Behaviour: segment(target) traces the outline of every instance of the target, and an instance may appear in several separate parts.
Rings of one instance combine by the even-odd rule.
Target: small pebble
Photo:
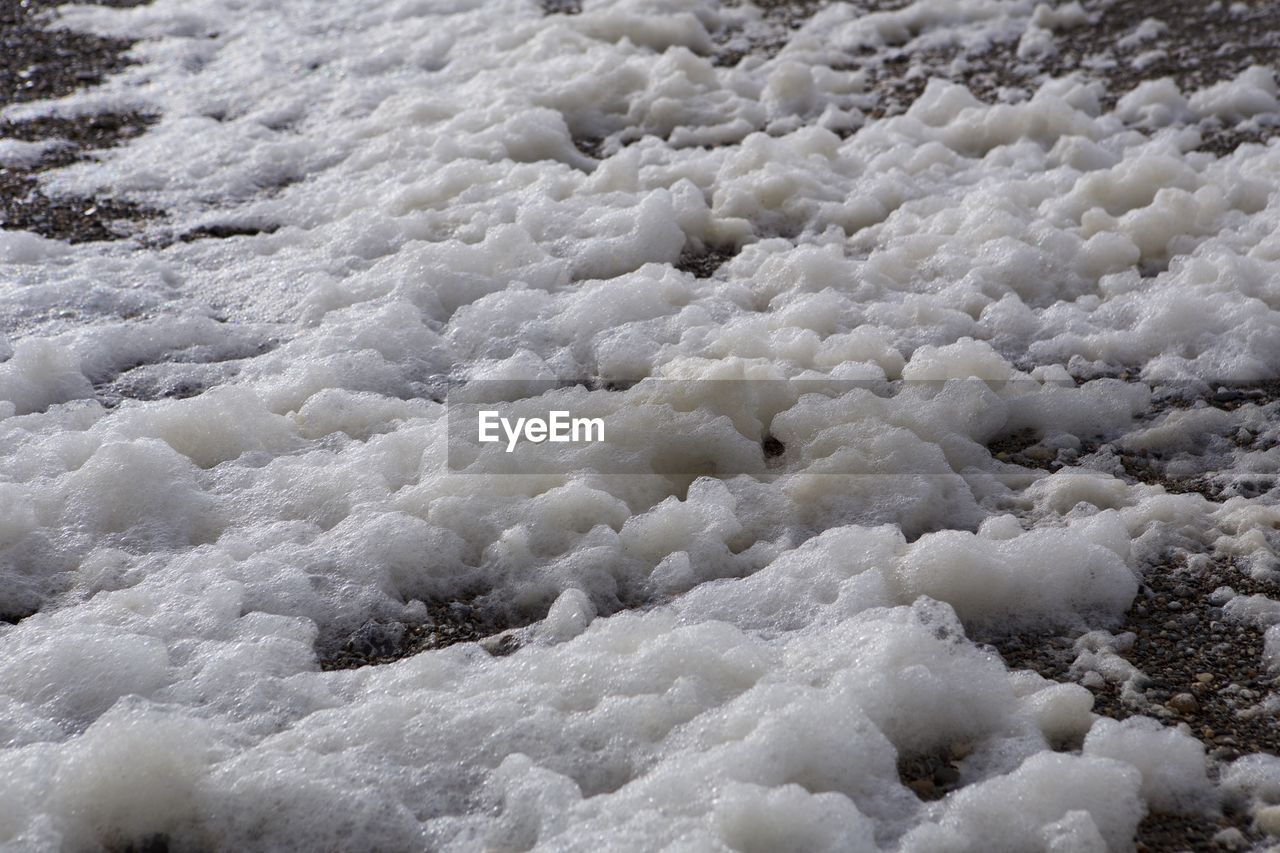
[[[1024,450],[1024,456],[1034,461],[1047,462],[1057,457],[1055,451],[1042,445],[1037,445]]]
[[[1199,710],[1199,704],[1195,697],[1189,693],[1180,693],[1173,696],[1167,703],[1168,707],[1181,714],[1192,714]]]
[[[934,794],[936,789],[932,779],[924,778],[911,781],[908,785],[920,798],[925,799],[931,798]]]
[[[955,768],[948,766],[944,766],[935,771],[933,775],[933,782],[939,786],[946,786],[953,785],[960,780],[960,774]]]

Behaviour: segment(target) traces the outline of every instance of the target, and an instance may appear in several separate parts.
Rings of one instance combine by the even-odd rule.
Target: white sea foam
[[[1078,4],[931,0],[868,16],[834,5],[805,22],[778,56],[716,66],[709,34],[728,24],[763,26],[754,7],[720,8],[709,0],[587,0],[582,15],[546,15],[530,1],[157,0],[140,8],[67,7],[63,21],[85,30],[140,38],[137,63],[100,89],[12,113],[124,107],[158,112],[158,124],[123,147],[43,177],[52,192],[106,190],[172,212],[152,238],[220,223],[274,231],[164,246],[74,245],[2,231],[0,612],[18,622],[0,629],[0,841],[22,849],[89,849],[165,836],[173,849],[646,849],[1011,851],[1124,849],[1148,810],[1193,814],[1217,807],[1200,744],[1148,721],[1095,719],[1088,690],[1013,670],[968,635],[1115,628],[1147,572],[1174,548],[1237,561],[1261,577],[1275,568],[1276,502],[1239,492],[1239,472],[1276,473],[1275,426],[1261,407],[1153,410],[1152,382],[1184,381],[1199,389],[1280,372],[1280,146],[1246,145],[1223,157],[1195,151],[1198,121],[1275,121],[1276,82],[1261,68],[1198,93],[1150,82],[1105,111],[1097,84],[1051,79],[1020,103],[986,104],[963,87],[934,80],[905,114],[873,119],[866,75],[839,69],[847,50],[905,44],[908,54],[1020,32],[1019,57],[1047,56],[1059,31],[1084,24]],[[447,468],[447,378],[669,380],[620,392],[569,391],[650,476],[615,476],[602,448],[557,447],[562,471],[517,476],[501,446]],[[445,602],[466,600],[485,624],[524,626],[509,657],[468,642],[375,667],[322,673],[318,659],[367,622],[420,624]],[[1133,482],[1114,451],[1166,454],[1173,476],[1207,476],[1237,493],[1222,504]],[[960,748],[961,788],[933,804],[902,783],[896,759]],[[1066,470],[1050,473],[994,458],[987,445],[1027,429]],[[1274,802],[1276,768],[1250,757],[1226,776],[1232,797]],[[1092,633],[1076,666],[1127,683],[1136,673]],[[673,268],[682,251],[742,250],[706,279]],[[788,379],[855,381],[856,387],[808,396]],[[1228,612],[1256,623],[1275,604],[1237,598]],[[760,448],[768,436],[786,448],[772,464]]]

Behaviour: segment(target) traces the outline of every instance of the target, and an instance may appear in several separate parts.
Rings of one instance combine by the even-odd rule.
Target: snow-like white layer
[[[162,115],[154,129],[119,150],[48,176],[53,189],[119,193],[174,212],[177,232],[212,224],[279,226],[272,234],[151,247],[65,244],[1,231],[0,612],[22,621],[0,631],[0,840],[24,849],[88,849],[166,835],[175,849],[651,849],[995,851],[1124,849],[1147,810],[1193,813],[1216,807],[1198,742],[1153,723],[1094,721],[1088,690],[1012,671],[965,633],[1112,627],[1138,591],[1137,575],[1176,545],[1271,570],[1280,508],[1255,495],[1221,503],[1126,482],[1114,456],[1051,474],[997,461],[985,445],[1027,428],[1066,454],[1097,438],[1167,454],[1188,473],[1277,470],[1274,431],[1258,408],[1179,410],[1138,426],[1153,401],[1147,385],[1081,377],[1127,370],[1145,381],[1273,379],[1280,367],[1280,146],[1244,146],[1225,158],[1193,151],[1198,117],[1251,122],[1276,115],[1275,81],[1260,69],[1196,95],[1153,82],[1104,113],[1096,86],[1052,80],[1022,104],[985,105],[961,87],[934,81],[906,115],[872,121],[863,74],[834,69],[848,50],[1023,33],[1020,54],[1051,50],[1054,30],[1081,24],[1079,7],[985,0],[927,0],[874,16],[833,5],[806,23],[777,57],[715,67],[708,32],[759,13],[698,0],[587,0],[583,15],[554,17],[516,0],[161,0],[132,9],[68,8],[76,27],[143,38],[137,67],[57,109],[146,108]],[[611,428],[655,460],[719,461],[738,476],[607,476],[569,449],[562,474],[509,476],[500,450],[448,471],[442,386],[446,377],[909,380],[902,393],[685,398],[678,381],[614,396]],[[528,624],[520,651],[500,658],[468,643],[357,671],[320,672],[316,652],[371,620],[421,622],[430,603],[460,599],[499,623]],[[961,789],[927,804],[898,779],[897,757],[963,747]],[[696,279],[671,264],[706,247],[742,249],[711,278]],[[1243,792],[1275,784],[1274,768],[1241,763],[1228,780]],[[1131,677],[1102,644],[1081,659],[1115,682]],[[787,448],[769,473],[759,445],[767,432]],[[602,139],[597,163],[573,139]]]

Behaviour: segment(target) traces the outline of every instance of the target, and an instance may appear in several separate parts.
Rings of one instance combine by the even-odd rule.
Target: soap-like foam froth
[[[1089,689],[1013,668],[975,638],[1117,629],[1147,572],[1166,571],[1171,552],[1272,572],[1280,508],[1243,480],[1275,476],[1276,418],[1264,384],[1280,371],[1280,145],[1244,145],[1221,157],[1196,149],[1204,121],[1259,128],[1277,120],[1275,77],[1259,67],[1199,92],[1149,82],[1108,107],[1101,86],[1073,76],[997,104],[937,79],[901,114],[881,115],[874,80],[843,60],[860,47],[922,63],[931,49],[1013,36],[1024,59],[1050,55],[1060,29],[1081,25],[1078,5],[926,0],[870,15],[849,3],[820,10],[776,53],[718,65],[718,32],[765,32],[759,9],[694,0],[587,0],[581,15],[548,14],[527,2],[157,0],[134,8],[65,7],[60,18],[76,28],[140,38],[136,64],[93,91],[11,113],[148,107],[160,120],[128,145],[44,176],[50,191],[109,191],[172,212],[142,243],[69,245],[2,231],[0,410],[0,841],[24,849],[101,849],[165,839],[172,849],[529,849],[1124,850],[1147,812],[1199,815],[1221,802],[1193,732],[1094,716]],[[451,382],[492,383],[530,411],[560,399],[603,422],[606,442],[450,453]],[[1251,755],[1223,776],[1228,795],[1264,808],[1280,773]],[[1077,661],[1111,685],[1137,683],[1112,647],[1095,646]],[[957,775],[939,791],[899,768],[941,754]],[[168,240],[215,224],[262,232],[228,239]],[[1225,609],[1265,631],[1267,606],[1240,597]]]

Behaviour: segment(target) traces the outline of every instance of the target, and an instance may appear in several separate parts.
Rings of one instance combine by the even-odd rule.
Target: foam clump
[[[1128,607],[1137,590],[1137,581],[1120,556],[1104,544],[1097,544],[1070,530],[1032,530],[1013,538],[992,540],[959,531],[947,531],[924,535],[908,552],[894,576],[906,600],[923,594],[950,602],[967,623],[1046,628],[1068,626],[1074,619],[1083,624],[1086,616],[1114,620]]]
[[[1142,773],[1142,793],[1151,809],[1158,812],[1192,814],[1215,810],[1215,795],[1207,775],[1204,745],[1185,732],[1163,726],[1158,721],[1143,717],[1133,717],[1123,721],[1099,719],[1084,740],[1084,754],[1121,760],[1137,768]]]
[[[1277,100],[1277,85],[1273,70],[1260,66],[1252,66],[1233,80],[1220,83],[1195,93],[1190,99],[1190,107],[1203,114],[1211,114],[1230,121],[1237,121],[1261,114],[1274,113],[1280,104]]]
[[[1098,851],[1125,848],[1145,810],[1138,793],[1139,775],[1132,767],[1110,759],[1081,756],[1041,754],[1028,759],[1017,771],[960,792],[939,810],[938,821],[923,824],[903,838],[903,850],[935,851],[1022,850],[1079,850]]]
[[[91,397],[93,393],[90,383],[81,371],[79,360],[74,353],[49,341],[37,339],[22,340],[15,346],[11,355],[0,367],[0,406],[6,406],[8,415],[18,415],[41,411],[53,404]]]

